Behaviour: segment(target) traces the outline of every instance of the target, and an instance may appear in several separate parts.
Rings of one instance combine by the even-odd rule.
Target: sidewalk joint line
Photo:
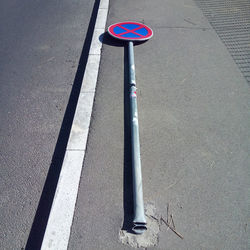
[[[86,151],[83,149],[67,149],[67,151]]]

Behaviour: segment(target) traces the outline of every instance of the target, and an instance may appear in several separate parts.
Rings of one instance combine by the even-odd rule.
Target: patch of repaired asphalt
[[[139,235],[134,234],[125,230],[120,230],[119,233],[119,238],[122,244],[128,245],[134,248],[141,248],[141,247],[145,248],[155,246],[158,244],[159,240],[160,224],[158,219],[156,218],[160,217],[156,214],[156,209],[153,203],[147,203],[145,206],[145,214],[147,218],[147,230],[143,234]]]

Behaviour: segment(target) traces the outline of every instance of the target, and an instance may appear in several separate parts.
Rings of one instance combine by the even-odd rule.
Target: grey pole
[[[131,122],[131,133],[132,155],[132,163],[133,185],[134,212],[134,217],[133,221],[134,225],[132,230],[137,234],[141,234],[147,229],[146,224],[146,220],[144,212],[143,192],[142,183],[141,163],[140,154],[139,130],[138,120],[137,101],[136,89],[135,72],[133,41],[129,41],[128,45],[129,69],[130,104]]]

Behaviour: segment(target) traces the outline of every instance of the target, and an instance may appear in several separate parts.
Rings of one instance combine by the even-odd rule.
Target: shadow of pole
[[[124,158],[123,181],[123,199],[124,215],[124,219],[122,229],[128,231],[132,233],[133,219],[133,189],[132,168],[131,135],[130,118],[130,114],[129,85],[129,81],[128,76],[129,78],[128,55],[128,47],[125,43],[124,50]]]
[[[123,178],[123,202],[124,218],[123,222],[122,229],[132,233],[133,219],[133,192],[132,165],[131,139],[130,116],[130,111],[129,88],[129,78],[128,55],[128,42],[116,39],[112,37],[106,32],[100,36],[99,39],[102,43],[111,46],[120,47],[124,48],[124,95],[123,103],[124,101],[124,155]]]
[[[100,0],[96,0],[94,5],[89,24],[80,58],[79,63],[72,88],[62,123],[58,138],[53,155],[52,160],[47,176],[40,199],[33,223],[31,229],[27,242],[25,249],[28,250],[40,249],[41,247],[48,220],[57,185],[62,166],[63,161],[68,141],[73,120],[78,99],[85,70],[88,58],[88,55],[92,39],[94,29],[99,6]]]

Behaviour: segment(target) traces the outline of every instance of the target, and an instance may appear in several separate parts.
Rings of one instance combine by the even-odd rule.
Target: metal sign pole
[[[130,113],[131,137],[132,159],[133,188],[134,212],[133,226],[132,230],[137,234],[141,234],[147,230],[146,224],[146,220],[144,210],[143,194],[142,183],[141,162],[140,153],[139,130],[138,122],[137,99],[136,90],[135,71],[134,54],[133,41],[145,41],[149,39],[153,36],[153,32],[151,28],[150,28],[144,24],[130,21],[131,22],[126,22],[116,23],[108,27],[108,31],[111,36],[117,39],[122,40],[128,41],[129,80],[130,96]]]
[[[143,192],[142,185],[141,161],[140,156],[139,128],[138,121],[137,100],[136,91],[135,70],[134,55],[133,42],[129,40],[128,44],[129,70],[130,103],[130,107],[131,131],[132,156],[132,162],[133,184],[133,188],[134,210],[134,217],[133,221],[134,225],[132,230],[137,234],[141,234],[147,229],[146,224],[146,220],[144,212]]]

